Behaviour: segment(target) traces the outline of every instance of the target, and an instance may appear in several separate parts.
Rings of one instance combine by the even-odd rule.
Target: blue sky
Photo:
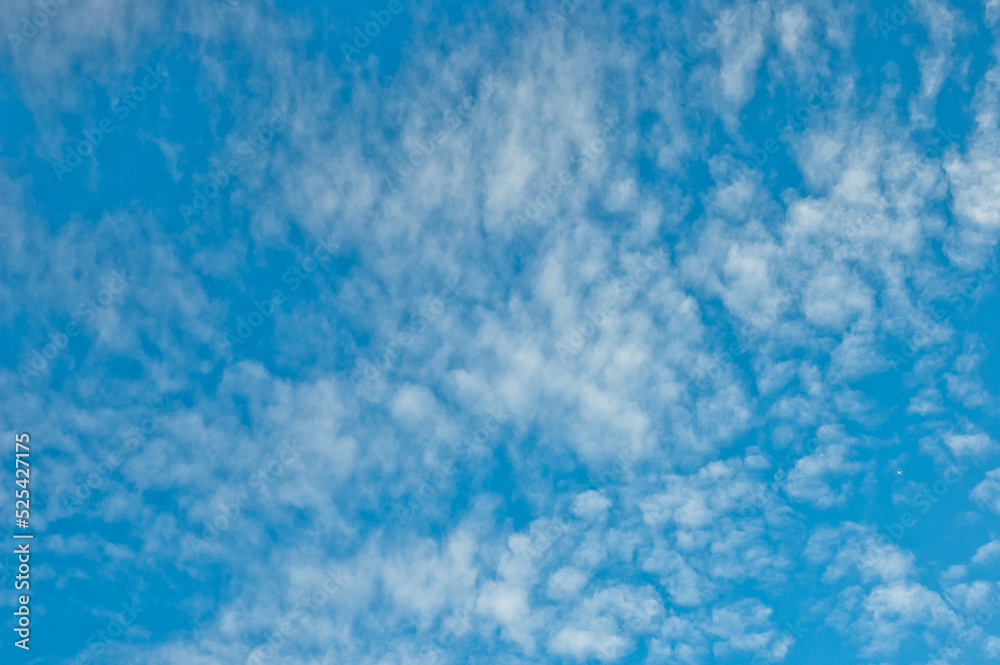
[[[1000,489],[997,240],[1000,235],[1000,3],[656,2],[363,3],[349,8],[319,2],[11,0],[0,5],[0,391],[0,426],[12,460],[15,432],[32,434],[32,652],[13,647],[12,619],[0,635],[4,663],[189,665],[362,663],[965,664],[1000,662]],[[4,606],[15,608],[15,555],[0,556]],[[0,503],[13,513],[13,471]],[[11,544],[13,516],[0,530]]]

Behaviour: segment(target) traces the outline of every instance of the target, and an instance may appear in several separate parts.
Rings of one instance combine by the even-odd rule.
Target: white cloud
[[[991,471],[986,474],[986,478],[977,485],[972,491],[971,496],[982,505],[993,512],[1000,513],[1000,468]]]
[[[573,505],[573,513],[579,517],[589,520],[596,520],[606,517],[611,501],[599,492],[593,490],[589,490],[576,496]]]
[[[959,456],[986,456],[992,453],[996,448],[996,444],[992,441],[988,435],[982,433],[974,434],[959,434],[951,433],[944,436],[944,442],[954,455]]]
[[[90,462],[89,442],[106,440],[150,390],[183,393],[190,407],[171,417],[123,466],[115,485],[95,494],[83,515],[132,523],[127,545],[90,534],[115,566],[162,555],[234,497],[286,436],[302,441],[304,452],[212,551],[234,572],[231,592],[256,609],[242,628],[234,604],[199,614],[199,626],[142,653],[155,662],[237,661],[316,580],[323,561],[349,564],[356,578],[333,607],[303,620],[300,638],[284,646],[289,660],[322,650],[346,662],[415,661],[429,637],[461,620],[501,661],[540,658],[623,660],[645,639],[652,658],[670,662],[786,657],[792,641],[753,589],[777,590],[810,564],[825,586],[795,599],[832,609],[830,624],[866,657],[891,661],[904,638],[945,639],[956,624],[938,594],[922,584],[928,552],[879,543],[872,526],[846,522],[810,527],[813,509],[839,510],[859,521],[886,490],[882,457],[924,454],[910,440],[941,442],[955,455],[983,456],[996,450],[989,436],[970,433],[961,411],[992,404],[973,351],[961,347],[960,319],[936,323],[931,312],[992,251],[998,235],[996,70],[976,86],[976,132],[940,164],[908,137],[934,122],[934,102],[950,78],[963,83],[959,13],[933,2],[920,11],[933,44],[912,54],[920,66],[921,88],[907,97],[890,71],[871,91],[856,81],[854,15],[826,5],[738,5],[731,21],[715,20],[704,51],[682,72],[668,54],[678,40],[698,38],[704,7],[684,8],[681,22],[663,5],[639,5],[620,15],[581,5],[567,20],[551,22],[517,4],[502,7],[512,29],[502,42],[475,18],[443,26],[430,9],[414,7],[398,64],[369,59],[358,69],[301,54],[314,32],[313,14],[241,5],[229,24],[218,24],[207,6],[182,5],[175,14],[91,2],[64,17],[83,20],[75,35],[58,26],[11,70],[24,89],[45,152],[65,139],[58,114],[85,106],[81,78],[115,92],[149,56],[174,49],[177,33],[192,37],[193,95],[224,147],[246,136],[266,104],[288,105],[291,122],[271,153],[246,171],[228,214],[215,209],[187,229],[165,232],[165,215],[146,202],[90,220],[74,217],[61,226],[29,211],[29,183],[0,178],[13,249],[0,249],[23,288],[0,284],[0,315],[46,332],[49,320],[20,306],[27,299],[59,319],[90,294],[120,256],[138,276],[125,301],[95,317],[78,370],[50,398],[26,394],[2,377],[14,413],[50,423],[53,488],[73,488]],[[220,368],[221,331],[260,294],[218,295],[220,284],[256,290],[256,270],[274,270],[273,257],[300,251],[298,236],[342,240],[350,265],[312,277],[259,337],[262,357]],[[379,375],[375,400],[360,397],[343,369],[392,337],[457,275],[461,294]],[[769,136],[782,111],[756,106],[807,90],[828,80],[832,94],[800,130]],[[761,173],[737,179],[718,142],[743,145],[745,134],[778,142]],[[172,180],[197,148],[147,131]],[[974,488],[972,498],[1000,513],[1000,468]],[[432,147],[393,189],[383,178],[422,145]],[[95,370],[130,357],[142,381],[107,377]],[[540,199],[538,219],[520,236],[509,227],[513,216]],[[914,357],[890,374],[885,350],[913,342]],[[148,512],[152,494],[177,498],[177,517]],[[246,108],[226,111],[236,81],[249,82]],[[152,116],[170,128],[173,83]],[[486,433],[487,413],[497,407],[510,414],[503,426]],[[566,477],[586,478],[593,488],[563,496]],[[619,128],[599,152],[590,147],[610,120]],[[203,577],[205,560],[184,555],[184,572]],[[909,100],[914,127],[898,124],[899,99]],[[214,237],[238,217],[246,238]],[[299,537],[275,540],[275,527],[291,520]],[[821,444],[809,455],[783,457],[813,437]],[[996,556],[991,542],[970,563],[986,567]],[[644,39],[665,43],[664,54],[650,58]],[[78,554],[79,542],[53,540],[64,554]],[[670,251],[654,269],[646,264],[666,242]],[[568,337],[580,342],[572,354],[558,350]],[[347,28],[330,15],[329,36]],[[785,168],[803,176],[786,189]],[[980,585],[955,590],[977,600]],[[541,195],[566,172],[557,193]],[[105,172],[93,165],[88,188]]]
[[[785,487],[790,496],[798,500],[810,502],[818,508],[825,509],[844,505],[850,496],[852,485],[846,478],[855,474],[864,467],[859,463],[850,461],[851,453],[848,441],[834,441],[818,447],[816,451],[796,461],[794,467],[788,474]]]
[[[1000,540],[994,540],[980,547],[972,558],[970,563],[980,565],[987,564],[993,560],[1000,557]]]

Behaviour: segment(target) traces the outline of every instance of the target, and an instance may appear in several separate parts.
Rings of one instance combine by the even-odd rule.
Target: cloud
[[[984,480],[979,483],[972,491],[971,496],[984,507],[995,512],[1000,513],[1000,468],[988,472]]]
[[[607,511],[612,502],[598,492],[593,490],[589,490],[580,494],[575,498],[573,506],[573,512],[579,517],[592,520],[601,518],[607,516]]]
[[[1000,541],[992,541],[980,547],[970,561],[971,563],[980,565],[988,563],[1000,555]]]
[[[995,210],[999,103],[993,19],[931,2],[895,15],[828,4],[710,4],[472,3],[443,13],[411,4],[382,24],[384,9],[184,2],[157,7],[82,1],[64,5],[30,41],[9,52],[11,122],[0,130],[3,281],[0,308],[9,354],[0,381],[9,400],[5,425],[46,441],[46,503],[36,518],[57,557],[38,576],[69,599],[43,608],[52,619],[90,617],[91,599],[142,584],[161,606],[137,619],[143,640],[108,643],[106,658],[164,663],[303,660],[318,652],[346,662],[464,662],[486,649],[497,660],[791,661],[810,651],[796,620],[835,633],[829,656],[840,661],[922,659],[962,635],[967,653],[997,651],[959,611],[978,609],[992,586],[993,542],[971,555],[960,546],[1000,507],[1000,468],[937,503],[937,512],[894,543],[882,523],[900,518],[894,500],[953,459],[992,461],[992,396],[989,265],[1000,231]],[[160,65],[171,74],[59,184],[51,166],[135,92],[137,72]],[[111,463],[123,435],[150,419],[164,395],[179,402]],[[352,63],[336,44],[372,19],[376,35]],[[0,11],[12,30],[38,5],[18,0]],[[94,307],[114,270],[128,278],[121,296]],[[330,599],[311,600],[333,569],[345,574]],[[27,386],[18,371],[38,354],[46,365]],[[49,656],[67,662],[88,647],[72,642]],[[286,121],[268,139],[261,128],[277,109]],[[240,175],[221,176],[238,156]]]

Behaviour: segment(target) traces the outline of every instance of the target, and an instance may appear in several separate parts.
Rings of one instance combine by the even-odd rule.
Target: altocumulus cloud
[[[12,662],[303,663],[477,662],[664,663],[812,663],[817,653],[840,663],[986,663],[1000,656],[1000,504],[995,315],[1000,183],[1000,9],[988,4],[712,2],[373,3],[131,2],[9,0],[0,6],[5,42],[0,158],[4,436],[31,433],[31,652],[10,646]]]

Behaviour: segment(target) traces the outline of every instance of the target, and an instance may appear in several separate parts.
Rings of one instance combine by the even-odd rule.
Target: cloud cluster
[[[446,9],[394,1],[371,9],[81,0],[4,5],[0,17],[9,28],[12,129],[0,129],[0,212],[2,216],[0,319],[10,344],[0,382],[8,399],[4,425],[46,441],[46,503],[38,510],[54,559],[43,580],[67,594],[48,616],[84,616],[95,594],[138,587],[157,598],[121,639],[103,642],[110,663],[266,662],[461,663],[488,652],[496,662],[806,662],[820,644],[843,662],[977,662],[1000,653],[993,624],[976,622],[993,604],[1000,483],[997,455],[992,273],[1000,227],[1000,98],[996,6],[958,8],[936,1],[895,9],[757,0],[734,3],[479,3]],[[126,123],[96,125],[122,106],[149,61],[170,72]],[[87,150],[87,172],[63,173],[66,145]],[[20,31],[38,6],[55,11],[30,39]],[[70,643],[53,657],[70,662],[89,645]]]

